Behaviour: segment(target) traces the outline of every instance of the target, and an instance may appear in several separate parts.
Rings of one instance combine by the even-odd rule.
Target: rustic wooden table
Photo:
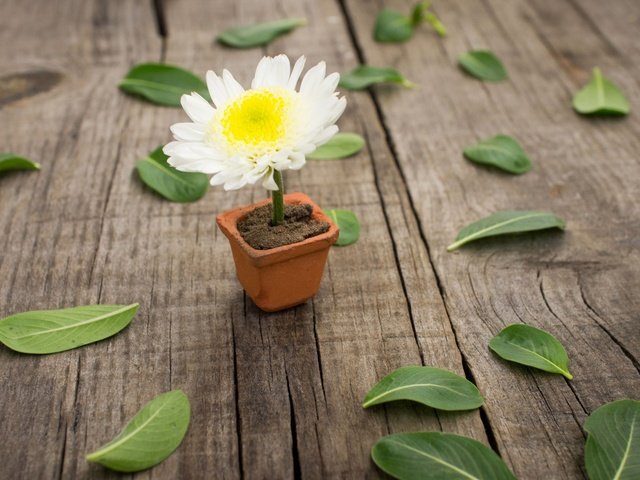
[[[22,311],[98,303],[141,303],[140,311],[126,331],[98,344],[51,356],[26,356],[0,347],[0,477],[6,479],[113,478],[118,476],[84,460],[85,454],[110,439],[143,404],[163,391],[181,387],[192,402],[192,423],[182,446],[168,460],[137,478],[251,479],[382,478],[369,456],[371,445],[389,432],[436,430],[468,435],[492,446],[520,479],[583,479],[584,418],[597,407],[616,398],[640,398],[640,160],[640,82],[639,2],[628,0],[451,0],[436,2],[435,9],[450,33],[442,40],[425,26],[405,45],[379,45],[372,40],[372,24],[382,1],[282,0],[235,2],[228,0],[1,0],[0,5],[0,150],[21,153],[42,163],[41,173],[14,173],[0,178],[0,317]],[[340,126],[366,136],[368,149],[349,161],[310,162],[302,171],[288,173],[288,189],[304,191],[323,206],[353,209],[362,221],[362,236],[354,246],[332,249],[320,294],[303,306],[277,314],[263,314],[241,293],[226,240],[214,227],[214,214],[262,198],[260,187],[229,193],[213,188],[201,202],[183,205],[164,201],[142,185],[133,171],[135,161],[169,139],[168,125],[186,118],[181,110],[154,106],[119,92],[116,85],[134,63],[163,60],[202,73],[229,67],[246,84],[262,54],[284,53],[327,61],[330,71],[345,71],[361,63],[396,67],[419,85],[416,89],[386,88],[347,94],[349,105]],[[368,389],[391,369],[414,363],[449,368],[475,381],[487,401],[482,410],[451,414],[402,403],[364,411],[359,405]],[[514,321],[541,327],[558,337],[568,349],[574,381],[501,362],[486,347],[491,336]],[[495,210],[513,208],[549,209],[567,219],[569,230],[478,242],[452,254],[444,250],[461,226]],[[577,116],[571,109],[571,97],[597,64],[631,98],[632,112],[627,118],[597,120]],[[463,159],[462,148],[496,132],[516,135],[534,160],[534,170],[517,178],[480,168]],[[290,16],[307,17],[308,25],[260,50],[229,50],[212,43],[215,34],[231,26]],[[493,49],[507,65],[510,80],[486,85],[461,73],[454,63],[458,53],[481,47]],[[408,11],[414,0],[384,2]]]

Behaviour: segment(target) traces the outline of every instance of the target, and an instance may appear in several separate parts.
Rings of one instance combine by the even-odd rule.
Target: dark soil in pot
[[[297,204],[285,205],[285,218],[283,224],[276,226],[271,225],[272,209],[271,203],[253,210],[238,222],[237,227],[244,240],[254,249],[265,250],[299,242],[326,232],[330,228],[328,223],[318,221],[312,218],[312,206],[308,204]]]

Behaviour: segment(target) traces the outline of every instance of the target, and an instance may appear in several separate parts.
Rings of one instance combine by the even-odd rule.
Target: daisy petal
[[[182,95],[181,100],[181,104],[183,108],[192,121],[198,123],[207,123],[215,113],[214,108],[201,96],[197,92],[192,92],[191,95]]]
[[[289,58],[285,55],[282,54],[277,56],[273,59],[272,68],[272,86],[286,86],[288,82],[290,75],[290,71],[291,71]]]
[[[318,90],[317,94],[322,96],[329,95],[333,94],[339,82],[340,78],[340,73],[334,72],[326,77],[322,82]]]
[[[240,95],[244,92],[244,88],[237,82],[229,71],[225,69],[223,72],[223,80],[230,99]]]
[[[333,108],[329,117],[324,124],[332,124],[336,122],[340,117],[343,113],[346,107],[347,101],[345,97],[341,97]]]
[[[199,142],[195,142],[173,141],[163,147],[163,151],[166,155],[180,157],[188,159],[210,159],[220,161],[224,160],[225,157],[212,146]]]
[[[323,130],[321,134],[313,141],[318,146],[319,146],[325,143],[333,137],[337,133],[339,129],[336,125],[331,125]]]
[[[240,177],[226,182],[223,187],[225,191],[236,190],[241,188],[247,184],[247,180],[242,176]]]
[[[182,141],[186,141],[199,142],[203,141],[205,133],[205,125],[187,122],[183,123],[177,123],[172,125],[170,129],[174,136],[176,140]]]
[[[279,190],[278,186],[275,181],[274,178],[274,171],[273,169],[269,169],[268,173],[265,175],[262,184],[264,188],[268,190],[275,191]]]
[[[305,165],[306,161],[305,155],[299,152],[292,152],[294,153],[290,154],[290,158],[291,162],[290,169],[295,170],[297,170],[301,168]]]
[[[324,78],[326,71],[326,64],[324,61],[319,63],[315,66],[310,69],[305,75],[302,81],[300,88],[300,93],[304,95],[313,95],[314,91],[321,83]]]
[[[212,71],[207,71],[206,78],[209,93],[215,106],[219,108],[227,101],[228,97],[226,89],[223,82],[221,78]]]
[[[264,86],[264,81],[266,73],[270,63],[270,57],[263,57],[259,62],[256,68],[255,74],[251,84],[251,89],[256,89],[260,88]]]
[[[296,87],[301,74],[305,64],[306,60],[305,56],[301,56],[295,63],[287,84],[287,88],[294,90]]]
[[[220,163],[209,160],[194,160],[177,157],[170,157],[167,162],[179,171],[188,172],[198,172],[208,174],[214,174],[222,171],[225,167],[225,165]]]

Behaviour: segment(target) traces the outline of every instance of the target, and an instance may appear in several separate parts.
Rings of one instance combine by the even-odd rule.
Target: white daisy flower
[[[207,72],[207,83],[213,106],[197,93],[182,96],[181,104],[192,122],[175,124],[170,127],[175,139],[162,149],[170,157],[168,163],[180,171],[213,174],[210,185],[223,185],[226,190],[234,190],[261,180],[264,187],[272,191],[279,190],[273,173],[289,169],[300,169],[306,162],[305,156],[334,136],[338,129],[335,123],[345,109],[346,99],[335,92],[340,77],[338,73],[326,74],[326,64],[321,62],[309,70],[301,81],[299,90],[296,89],[305,63],[305,57],[298,58],[292,70],[287,55],[262,58],[257,67],[250,89],[246,90],[224,69],[221,78],[212,71]]]

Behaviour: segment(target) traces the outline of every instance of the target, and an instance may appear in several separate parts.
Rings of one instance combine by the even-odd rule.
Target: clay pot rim
[[[292,204],[306,203],[312,205],[312,219],[330,224],[328,231],[302,241],[265,250],[253,249],[243,238],[237,228],[237,222],[254,209],[270,203],[271,199],[266,199],[259,202],[229,210],[217,215],[216,222],[221,230],[229,240],[237,243],[256,266],[263,266],[279,262],[285,259],[292,258],[326,248],[337,241],[339,233],[339,228],[322,210],[322,209],[305,194],[300,192],[284,194],[285,203]]]

